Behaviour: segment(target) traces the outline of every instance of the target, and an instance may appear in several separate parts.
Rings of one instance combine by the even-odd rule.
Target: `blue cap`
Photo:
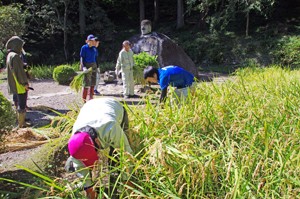
[[[89,36],[88,34],[87,40],[97,40],[98,38],[91,34]]]

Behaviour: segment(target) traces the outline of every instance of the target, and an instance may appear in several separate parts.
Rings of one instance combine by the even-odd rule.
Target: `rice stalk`
[[[80,73],[74,77],[70,84],[71,89],[75,90],[77,92],[81,91],[83,83],[84,76],[88,73],[91,73],[92,72],[92,68],[91,66],[88,70]]]

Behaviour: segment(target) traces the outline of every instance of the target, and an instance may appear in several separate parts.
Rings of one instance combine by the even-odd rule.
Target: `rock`
[[[189,56],[185,53],[183,49],[170,39],[170,38],[163,34],[154,32],[144,35],[135,35],[129,39],[132,45],[132,49],[135,54],[142,52],[146,52],[152,55],[157,55],[157,59],[159,63],[159,67],[164,67],[170,65],[175,65],[180,67],[190,72],[195,76],[198,77],[198,70],[194,63]]]
[[[115,82],[113,81],[117,78],[116,77],[115,71],[105,71],[103,78],[103,81],[106,83],[110,83]]]

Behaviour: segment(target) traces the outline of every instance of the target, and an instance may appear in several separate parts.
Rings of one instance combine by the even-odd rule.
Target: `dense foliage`
[[[11,130],[16,123],[16,116],[15,112],[12,107],[11,103],[6,99],[4,95],[0,92],[0,142],[2,147],[3,145],[2,140],[4,135],[10,130]],[[1,151],[1,146],[0,149]]]
[[[60,84],[65,85],[66,85],[70,84],[73,79],[76,75],[76,74],[75,70],[71,67],[67,65],[59,65],[61,66],[57,66],[53,71],[53,79]]]
[[[271,37],[274,42],[280,39],[282,33],[287,34],[298,31],[299,16],[297,11],[300,5],[298,1],[292,0],[258,0],[254,1],[242,0],[225,0],[203,1],[189,0],[184,2],[184,25],[180,30],[176,29],[177,13],[178,6],[177,1],[168,0],[160,1],[117,1],[113,0],[105,1],[88,0],[70,1],[63,0],[55,1],[38,1],[27,0],[23,1],[13,1],[20,3],[18,9],[22,10],[17,13],[13,10],[9,11],[11,15],[26,16],[26,21],[17,28],[26,27],[24,34],[17,33],[25,39],[26,43],[25,48],[32,54],[28,59],[29,63],[50,65],[75,62],[79,60],[79,49],[85,42],[86,36],[91,33],[95,34],[100,37],[101,43],[99,49],[101,62],[106,61],[115,61],[122,41],[129,38],[135,34],[140,34],[139,21],[143,10],[139,3],[144,2],[144,17],[153,21],[153,31],[158,30],[173,39],[177,40],[178,44],[183,46],[186,51],[197,65],[208,62],[212,64],[226,64],[237,60],[229,60],[238,54],[230,50],[234,44],[236,49],[244,44],[244,40],[228,41],[223,36],[229,32],[241,37],[249,36],[249,48],[244,51],[251,50],[250,44],[256,42],[257,38],[263,42]],[[7,24],[6,30],[13,30],[15,22],[21,23],[17,20]],[[213,38],[211,42],[202,40],[202,35],[209,39]],[[189,35],[183,39],[179,36],[184,32]],[[5,1],[1,4],[13,7],[9,2]],[[242,57],[249,58],[245,52]],[[4,40],[11,35],[5,34]],[[267,30],[266,32],[258,31],[262,29]],[[1,20],[2,24],[8,20]],[[216,51],[220,46],[220,53]],[[206,57],[213,57],[209,61]],[[267,53],[260,56],[268,56]],[[274,30],[274,34],[269,34]],[[217,46],[213,45],[217,41]],[[210,47],[214,50],[209,51]]]
[[[277,48],[275,52],[275,56],[277,63],[282,63],[280,64],[286,65],[292,67],[300,67],[300,36],[290,36],[292,37],[285,36],[287,37],[283,37],[278,44]]]
[[[135,62],[134,69],[134,78],[137,83],[139,83],[143,81],[143,70],[148,66],[152,66],[157,67],[158,65],[157,56],[152,56],[145,52],[141,52],[143,53],[135,54],[134,57],[134,64]]]
[[[1,49],[5,49],[3,47],[8,39],[12,36],[16,35],[20,36],[24,34],[26,25],[25,21],[26,13],[25,11],[21,9],[21,4],[11,4],[13,5],[4,6],[0,6],[0,43]]]

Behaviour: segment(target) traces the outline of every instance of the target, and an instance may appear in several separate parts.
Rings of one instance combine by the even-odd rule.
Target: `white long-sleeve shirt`
[[[123,106],[119,102],[112,98],[102,97],[104,98],[99,98],[88,101],[81,109],[77,118],[73,126],[72,135],[77,131],[82,128],[87,126],[93,127],[97,132],[102,148],[107,148],[111,146],[114,148],[123,148],[127,152],[132,154],[133,152],[130,146],[126,135],[121,127],[122,119],[123,121],[124,110]],[[80,178],[84,178],[84,187],[86,188],[92,185],[90,173],[88,168],[85,168],[85,165],[79,160],[71,156],[67,160],[65,167],[67,171],[70,171],[70,163]],[[125,174],[122,178],[126,178]]]

